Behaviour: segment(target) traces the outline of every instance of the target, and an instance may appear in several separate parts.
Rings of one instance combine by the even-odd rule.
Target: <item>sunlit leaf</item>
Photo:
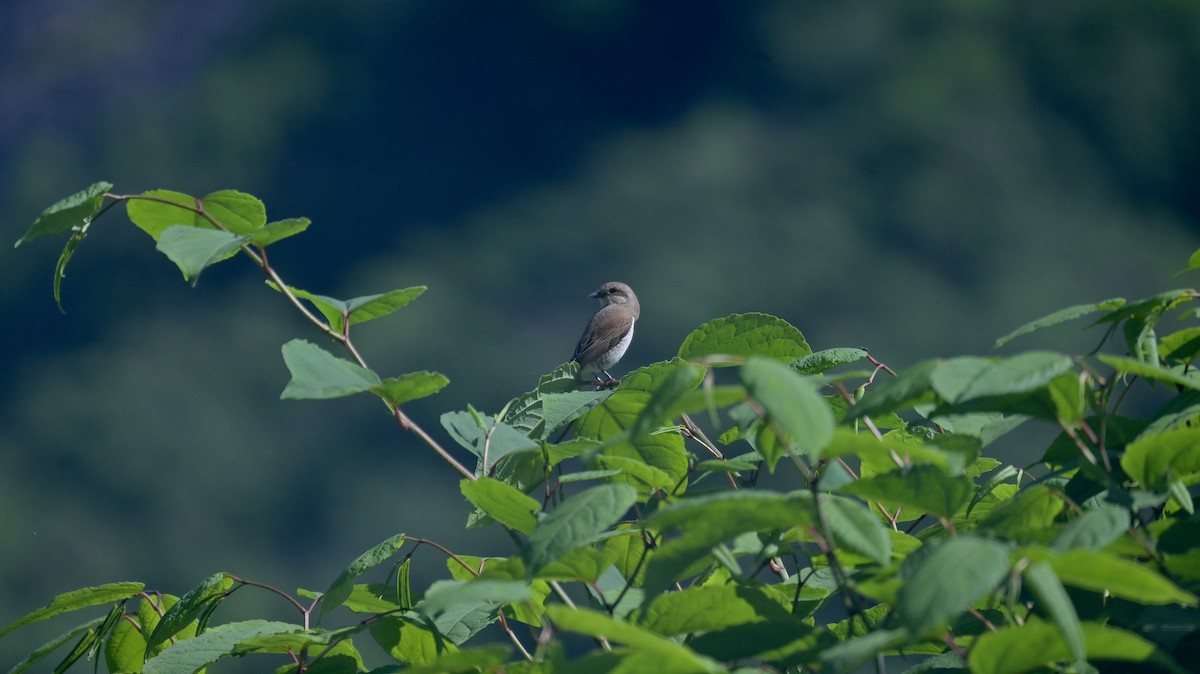
[[[1019,674],[1032,671],[1071,659],[1070,649],[1058,628],[1054,624],[1031,617],[1023,626],[1002,626],[996,631],[983,634],[976,640],[968,655],[969,670],[981,674]],[[1162,667],[1176,674],[1185,674],[1185,670],[1151,642],[1130,632],[1113,627],[1086,622],[1081,625],[1088,661],[1113,661],[1137,663],[1142,662]]]
[[[399,406],[411,401],[430,396],[438,392],[449,383],[449,379],[441,373],[425,371],[404,374],[397,377],[386,378],[379,384],[370,389],[390,404]]]
[[[862,360],[868,356],[867,350],[856,348],[835,348],[818,351],[796,359],[790,362],[789,366],[801,374],[811,375],[821,373],[836,366]]]
[[[1164,492],[1172,479],[1193,474],[1200,470],[1200,429],[1180,428],[1140,438],[1127,446],[1121,460],[1121,467],[1133,479],[1150,489]]]
[[[406,538],[404,534],[398,534],[388,538],[364,552],[348,565],[323,594],[321,612],[322,617],[337,607],[350,596],[354,580],[360,575],[386,561],[396,554],[405,544]]]
[[[994,348],[998,348],[1020,336],[1069,321],[1100,311],[1110,311],[1122,307],[1125,303],[1124,298],[1112,298],[1094,303],[1077,305],[1060,310],[1025,324],[1008,334],[996,340]]]
[[[211,664],[223,657],[232,654],[238,644],[243,640],[262,635],[293,631],[301,629],[300,625],[262,620],[251,620],[240,622],[228,623],[211,628],[199,636],[177,642],[145,662],[142,674],[193,674],[198,670]]]
[[[102,207],[105,193],[114,186],[109,182],[97,182],[85,189],[62,199],[44,210],[13,247],[18,247],[24,243],[45,237],[65,235],[86,228]]]
[[[973,487],[972,481],[964,477],[950,475],[933,465],[918,465],[907,469],[886,472],[851,482],[838,488],[837,491],[856,495],[869,500],[878,500],[886,506],[902,506],[909,518],[913,518],[925,512],[944,517],[950,517],[969,500]]]
[[[201,200],[202,208],[223,227],[234,234],[246,236],[262,228],[266,223],[266,212],[264,204],[252,195],[233,190],[222,190],[205,195]]]
[[[145,585],[138,582],[119,582],[81,589],[57,595],[45,606],[17,619],[0,630],[0,638],[26,625],[46,620],[68,612],[130,598],[138,594]]]
[[[253,232],[250,237],[250,242],[256,246],[265,247],[272,244],[305,231],[311,223],[309,218],[292,218],[268,223],[264,227]]]
[[[476,507],[501,524],[525,534],[531,533],[537,524],[537,519],[534,514],[540,510],[541,504],[518,490],[500,481],[485,476],[475,480],[461,480],[460,487],[463,495]]]

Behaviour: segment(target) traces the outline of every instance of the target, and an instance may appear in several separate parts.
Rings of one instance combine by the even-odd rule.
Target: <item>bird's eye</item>
[[[610,288],[609,293],[610,294],[616,294],[618,293],[618,289],[614,288]]]

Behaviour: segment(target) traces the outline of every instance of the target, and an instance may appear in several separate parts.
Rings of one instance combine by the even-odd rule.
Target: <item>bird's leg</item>
[[[605,370],[600,370],[608,379],[601,381],[597,374],[597,390],[602,390],[614,388],[619,384],[619,380],[615,378]]]

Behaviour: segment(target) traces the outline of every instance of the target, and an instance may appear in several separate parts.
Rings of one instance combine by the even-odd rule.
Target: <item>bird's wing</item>
[[[621,316],[621,320],[614,320],[613,314],[619,315],[625,313],[618,305],[610,305],[603,308],[595,314],[589,322],[575,349],[572,360],[582,363],[592,362],[601,355],[618,345],[627,333],[632,323],[629,316]]]

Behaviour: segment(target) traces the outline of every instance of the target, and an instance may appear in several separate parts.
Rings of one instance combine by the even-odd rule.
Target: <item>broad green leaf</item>
[[[37,648],[23,660],[9,670],[9,674],[21,674],[48,655],[71,641],[93,632],[104,622],[105,618],[101,617],[75,627]]]
[[[1048,352],[1033,351],[1012,356],[991,364],[981,370],[959,394],[953,402],[960,403],[976,399],[1027,393],[1045,387],[1056,377],[1070,369],[1073,365],[1071,358],[1063,354]]]
[[[813,660],[839,643],[836,637],[828,630],[813,628],[797,618],[785,618],[737,625],[699,635],[689,641],[688,645],[698,653],[722,662],[753,658],[799,665]],[[740,669],[737,674],[751,674]]]
[[[1172,480],[1193,474],[1200,470],[1200,429],[1182,428],[1147,436],[1127,445],[1120,465],[1130,477],[1147,488],[1163,492]]]
[[[1077,614],[1069,596],[1050,565],[1044,562],[1032,562],[1022,573],[1024,584],[1032,593],[1046,614],[1050,616],[1059,629],[1062,636],[1068,647],[1075,664],[1085,663],[1086,652],[1082,628]]]
[[[832,411],[818,391],[814,381],[798,374],[786,365],[769,359],[756,357],[748,360],[741,368],[741,378],[750,396],[762,406],[772,427],[783,434],[783,438],[793,449],[809,456],[817,457],[833,437],[834,420]],[[764,455],[772,472],[779,455]]]
[[[327,650],[320,648],[314,648],[309,651],[310,659],[305,663],[304,674],[357,674],[365,670],[361,655],[350,640],[347,639],[334,644]],[[294,665],[275,670],[275,674],[297,674],[300,666]],[[316,654],[320,655],[319,659],[311,660]],[[369,628],[366,626],[359,626],[360,630]]]
[[[126,203],[127,214],[131,221],[157,241],[164,230],[172,226],[181,225],[213,229],[212,225],[195,213],[197,202],[193,196],[167,190],[152,190],[130,198]]]
[[[1200,390],[1200,378],[1193,376],[1181,374],[1173,369],[1169,369],[1156,365],[1125,357],[1114,356],[1106,354],[1099,354],[1097,358],[1114,369],[1121,373],[1139,376],[1192,389]]]
[[[1018,493],[1016,497],[998,506],[981,521],[979,527],[1001,536],[1022,540],[1037,536],[1052,524],[1064,507],[1063,499],[1047,486],[1038,484],[1025,489]]]
[[[249,235],[266,224],[265,206],[261,201],[251,195],[233,190],[222,190],[204,196],[201,201],[204,211],[232,233],[240,235]]]
[[[678,367],[673,368],[663,380],[657,383],[648,400],[630,429],[630,438],[638,441],[680,413],[679,404],[681,398],[700,385],[706,372],[706,368],[690,363],[684,363]]]
[[[1104,592],[1111,596],[1146,605],[1177,603],[1184,606],[1198,606],[1197,596],[1180,588],[1150,566],[1126,559],[1102,550],[1076,549],[1057,554],[1045,550],[1025,550],[1030,557],[1047,562],[1064,584],[1098,592]]]
[[[369,390],[382,384],[380,378],[372,371],[347,360],[338,358],[316,345],[301,339],[293,339],[282,346],[283,358],[292,376],[281,395],[281,399],[323,399],[341,397]]]
[[[500,481],[485,476],[475,480],[461,480],[460,487],[463,495],[476,507],[501,524],[528,535],[538,525],[535,513],[540,510],[541,504],[518,490]]]
[[[1163,311],[1176,305],[1193,299],[1195,291],[1188,289],[1178,289],[1164,292],[1136,302],[1119,307],[1097,320],[1096,323],[1115,322],[1131,318],[1144,319],[1154,313]]]
[[[198,670],[215,662],[222,657],[231,654],[241,641],[261,635],[295,631],[301,627],[294,624],[261,620],[251,620],[225,624],[211,628],[202,634],[190,639],[182,640],[165,649],[160,653],[146,661],[142,674],[193,674]]]
[[[449,379],[441,373],[426,371],[420,371],[385,379],[379,384],[370,389],[390,404],[396,406],[400,406],[408,402],[436,394],[449,383]]]
[[[608,484],[590,488],[567,499],[541,520],[528,538],[523,555],[529,572],[535,574],[548,564],[562,557],[573,550],[593,542],[612,527],[628,510],[637,499],[637,491],[625,484]]]
[[[400,289],[381,294],[353,298],[346,301],[351,325],[357,324],[390,314],[405,306],[425,292],[427,286],[415,286],[408,288]]]
[[[87,188],[60,200],[43,211],[26,232],[15,244],[14,249],[26,242],[50,236],[58,236],[85,229],[91,222],[102,206],[105,193],[114,186],[109,182],[97,182]]]
[[[424,664],[403,669],[404,674],[473,674],[477,672],[516,672],[514,667],[501,667],[511,652],[511,648],[501,645],[492,645],[484,647],[444,653]],[[542,670],[530,670],[532,674]]]
[[[302,218],[292,218],[268,223],[264,227],[253,232],[250,237],[250,243],[256,246],[265,247],[272,244],[305,231],[311,223],[310,219],[301,217]]]
[[[208,577],[168,608],[146,638],[145,656],[152,654],[158,645],[166,642],[173,636],[183,631],[215,602],[220,602],[235,583],[228,573],[221,572]]]
[[[980,674],[1022,674],[1071,659],[1071,653],[1058,628],[1052,624],[1032,617],[1022,626],[1006,626],[979,636],[967,655],[970,671]],[[1089,622],[1081,624],[1088,661],[1143,662],[1159,666],[1177,674],[1185,674],[1185,670],[1151,642],[1128,631]]]
[[[1004,544],[969,534],[961,534],[940,542],[930,542],[925,545],[935,547],[921,555],[922,550],[909,556],[901,570],[904,583],[899,592],[895,608],[896,619],[914,635],[921,635],[949,621],[994,589],[1009,572],[1008,548]]]
[[[923,512],[942,517],[950,517],[970,499],[974,484],[967,477],[947,475],[942,469],[929,465],[918,465],[910,468],[878,474],[852,482],[838,488],[837,491],[856,495],[868,500],[878,500],[886,506],[903,506],[907,518],[914,518]]]
[[[892,549],[888,530],[878,518],[859,502],[835,494],[819,500],[823,519],[837,544],[882,565],[890,562]]]
[[[497,463],[506,456],[540,449],[541,445],[529,438],[519,431],[503,423],[498,423],[490,416],[479,415],[470,411],[464,412],[443,413],[440,419],[443,426],[459,444],[470,451],[480,459],[483,474],[491,474]]]
[[[371,636],[390,656],[402,663],[413,665],[420,665],[435,661],[440,654],[446,652],[454,652],[458,650],[455,645],[445,641],[429,629],[410,620],[392,616],[385,616],[374,622],[369,627]]]
[[[895,378],[872,385],[864,397],[846,411],[845,420],[850,421],[867,416],[876,416],[934,399],[931,378],[940,361],[928,360],[900,371]]]
[[[536,388],[512,399],[505,407],[506,412],[501,420],[535,439],[545,439],[554,433],[556,429],[546,425],[544,410],[544,399],[555,394],[564,394],[576,391],[579,385],[578,380],[579,364],[572,360],[558,367],[550,373],[540,377]],[[572,420],[572,411],[582,411],[591,405],[575,401],[565,403],[562,423]],[[593,403],[607,396],[611,391],[593,392]]]
[[[1190,361],[1200,353],[1200,326],[1194,326],[1173,333],[1161,338],[1159,350],[1160,356],[1165,360],[1174,360],[1182,362]]]
[[[1108,503],[1102,503],[1096,509],[1087,511],[1067,524],[1054,539],[1053,548],[1063,553],[1073,548],[1094,549],[1102,549],[1125,533],[1131,525],[1131,516],[1128,508]]]
[[[45,606],[17,619],[0,630],[0,638],[26,625],[46,620],[68,612],[130,598],[138,594],[144,587],[144,583],[134,582],[118,582],[73,591],[57,595]]]
[[[417,609],[426,615],[435,616],[465,605],[475,606],[485,604],[498,607],[532,600],[532,594],[528,583],[521,581],[481,578],[469,580],[437,581],[431,585]]]
[[[949,401],[956,401],[965,389],[982,373],[998,361],[993,358],[983,358],[971,356],[965,356],[936,361],[936,366],[930,374],[930,383],[934,391],[943,399]]]
[[[878,470],[874,472],[887,472],[902,467],[894,461],[898,459],[904,464],[930,464],[948,471],[962,464],[956,457],[936,448],[915,441],[899,440],[900,436],[890,433],[883,436],[881,440],[868,433],[858,433],[842,428],[836,429],[830,442],[821,453],[821,458],[828,459],[840,456],[854,456],[873,466],[888,466],[887,470]]]
[[[598,440],[605,444],[600,454],[638,460],[670,476],[670,485],[662,485],[669,490],[683,484],[689,465],[689,455],[685,449],[682,437],[677,433],[660,433],[629,440],[628,435],[646,408],[658,387],[664,384],[676,370],[691,367],[683,361],[674,359],[643,367],[627,374],[613,393],[578,419],[575,428],[577,437]],[[642,484],[630,477],[629,483],[647,493]]]
[[[615,643],[624,644],[641,653],[654,656],[655,671],[663,673],[688,672],[696,674],[726,671],[716,663],[700,656],[683,646],[635,625],[617,620],[605,614],[590,610],[559,605],[547,606],[547,614],[559,629],[605,639]]]
[[[292,286],[286,286],[287,290],[295,297],[309,301],[324,317],[333,331],[340,334],[343,332],[345,316],[349,310],[347,303],[339,299],[317,294]],[[280,286],[273,281],[267,280],[267,285],[277,291],[282,292]]]
[[[548,580],[582,581],[588,583],[595,583],[605,571],[611,567],[615,554],[606,548],[597,549],[584,547],[578,548],[556,561],[549,564],[537,573],[538,578]],[[515,560],[517,562],[521,562],[520,558]]]
[[[781,530],[809,524],[815,520],[811,493],[801,491],[784,494],[741,490],[721,492],[694,498],[684,498],[656,512],[645,521],[644,527],[655,530],[682,529],[681,535],[659,546],[647,563],[645,587],[650,597],[671,585],[691,565],[707,556],[715,545],[747,532]]]
[[[762,592],[752,587],[730,584],[686,588],[681,591],[662,594],[653,600],[638,619],[645,628],[664,636],[670,636],[701,632],[709,632],[740,624],[761,622],[767,620],[785,620],[791,615],[788,611]]]
[[[360,575],[386,561],[396,554],[404,546],[406,538],[404,534],[397,534],[372,547],[360,555],[352,562],[347,567],[323,594],[321,613],[322,617],[340,605],[350,596],[354,580]]]
[[[724,355],[740,357],[760,356],[789,361],[809,355],[812,351],[801,332],[782,319],[762,313],[745,313],[732,315],[705,323],[688,335],[679,349],[678,358],[689,361],[712,355]],[[724,365],[729,363],[714,363],[714,365]]]
[[[998,348],[1015,338],[1029,333],[1069,321],[1100,311],[1110,311],[1122,307],[1125,303],[1124,298],[1113,298],[1099,302],[1077,305],[1063,309],[1025,324],[1008,334],[996,340],[994,348]]]
[[[305,630],[298,626],[292,631],[260,635],[247,638],[239,642],[232,652],[233,656],[254,653],[297,653],[303,650],[310,650],[318,646],[325,646],[357,632],[366,629],[366,625],[361,624],[336,630],[327,630],[316,628]]]
[[[158,238],[156,248],[177,265],[186,280],[195,282],[202,271],[209,266],[233,256],[246,241],[246,237],[215,229],[204,229],[186,226],[172,226],[162,232]]]
[[[664,471],[648,464],[636,458],[609,453],[595,456],[591,460],[591,464],[599,467],[603,470],[611,470],[615,471],[613,482],[629,484],[637,489],[639,494],[650,494],[657,490],[672,490],[676,485],[676,478]]]
[[[796,359],[790,362],[789,366],[800,374],[809,375],[819,374],[836,366],[862,360],[868,356],[868,350],[857,348],[834,348],[818,351]]]
[[[612,391],[576,391],[560,393],[544,393],[539,395],[542,425],[540,426],[541,432],[534,435],[542,439],[547,439],[564,426],[573,421],[612,395]]]
[[[853,672],[860,665],[880,653],[900,645],[906,641],[908,635],[903,630],[893,629],[879,629],[862,636],[849,639],[820,651],[820,661],[833,672]]]

